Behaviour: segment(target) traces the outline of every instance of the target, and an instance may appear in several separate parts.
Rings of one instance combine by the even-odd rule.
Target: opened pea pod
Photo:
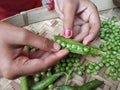
[[[95,48],[90,46],[86,46],[81,43],[78,42],[68,38],[66,38],[62,36],[54,36],[53,40],[52,38],[53,41],[58,43],[59,44],[60,44],[63,49],[68,49],[70,52],[79,54],[84,55],[101,55],[102,53],[103,52]]]

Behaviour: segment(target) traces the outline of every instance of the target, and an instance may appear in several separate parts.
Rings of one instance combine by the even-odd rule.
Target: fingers
[[[75,37],[74,36],[74,40],[78,41],[82,41],[88,34],[89,30],[89,24],[87,23],[85,24],[83,24],[80,29],[80,33]]]
[[[86,22],[79,17],[77,16],[74,21],[74,26],[78,26],[79,25],[80,26],[86,23]]]
[[[79,25],[75,25],[77,26],[74,26],[73,34],[72,38],[75,38],[80,32],[81,27]]]
[[[53,42],[48,39],[41,36],[38,36],[31,32],[27,30],[25,30],[24,29],[23,34],[20,39],[19,41],[22,41],[18,43],[20,44],[27,45],[28,45],[38,48],[45,51],[58,51],[60,49],[60,45],[58,45],[58,44]]]
[[[63,37],[70,38],[72,36],[73,24],[74,26],[75,13],[77,5],[77,3],[72,0],[65,0],[64,11],[64,30],[65,30],[63,35],[65,36]]]
[[[45,51],[40,50],[36,52],[29,52],[29,58],[33,59],[34,58],[39,58],[43,56],[45,52]]]
[[[95,6],[93,6],[92,11],[92,13],[89,18],[90,30],[88,36],[85,37],[83,41],[83,42],[85,45],[90,44],[91,41],[96,38],[97,35],[99,31],[100,27],[100,20],[98,12]]]
[[[19,75],[29,75],[37,73],[41,71],[43,71],[47,69],[49,67],[54,65],[55,64],[66,55],[68,54],[68,51],[66,50],[60,50],[60,51],[53,54],[46,55],[46,57],[45,57],[41,59],[42,58],[38,59],[24,60],[23,59],[19,60],[18,64],[20,64],[15,67],[15,69],[16,67],[18,72],[16,73]]]
[[[64,32],[61,34],[65,37],[68,38],[72,37],[72,33],[74,22],[75,16],[76,12],[75,14],[77,7],[78,1],[76,0],[77,1],[69,0],[62,0],[64,1],[59,0],[55,0],[55,8],[60,17],[64,22]]]
[[[41,36],[36,35],[32,32],[19,27],[13,25],[8,23],[1,23],[2,29],[4,29],[0,31],[4,34],[5,34],[5,35],[1,35],[0,36],[4,37],[3,39],[4,43],[9,44],[7,45],[11,45],[15,48],[18,48],[18,46],[22,46],[29,45],[40,49],[46,51],[58,51],[60,49],[60,45],[58,45],[58,44],[51,41],[46,38],[45,38]],[[6,36],[6,35],[6,32],[9,36],[10,37]]]

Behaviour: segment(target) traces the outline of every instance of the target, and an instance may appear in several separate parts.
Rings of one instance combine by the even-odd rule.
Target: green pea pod
[[[63,86],[60,86],[56,89],[59,90],[79,90],[75,87],[66,85],[61,85]]]
[[[63,49],[68,49],[70,52],[84,55],[91,55],[89,54],[93,55],[91,54],[98,55],[102,54],[102,51],[99,50],[90,46],[86,46],[81,43],[78,42],[71,39],[65,38],[62,36],[55,36],[53,39],[53,41],[58,42],[56,43],[60,44]]]
[[[51,84],[62,75],[63,75],[63,72],[59,73],[57,73],[45,79],[40,82],[37,83],[31,87],[31,90],[44,90],[47,86]]]
[[[98,80],[94,80],[92,81],[91,81],[79,87],[76,87],[65,85],[60,86],[56,89],[59,90],[93,90],[99,86],[103,84],[103,82]]]
[[[21,79],[21,90],[29,90],[28,83],[28,77],[26,76],[22,76]]]

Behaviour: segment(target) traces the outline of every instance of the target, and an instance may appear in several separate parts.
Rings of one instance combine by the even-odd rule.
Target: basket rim
[[[49,11],[47,7],[48,6],[44,6],[36,8],[30,10],[24,11],[20,13],[13,16],[11,16],[0,21],[4,22],[8,22],[11,23],[15,25],[22,26],[20,27],[26,26],[30,24],[31,24],[44,21],[47,20],[58,18],[59,18],[59,17],[55,10]]]

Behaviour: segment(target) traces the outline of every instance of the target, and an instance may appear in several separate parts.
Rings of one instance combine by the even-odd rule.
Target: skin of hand
[[[38,36],[36,35],[32,32],[19,27],[8,23],[2,22],[0,22],[0,48],[1,52],[0,57],[0,65],[1,63],[0,71],[0,75],[3,77],[10,79],[14,79],[23,75],[32,75],[38,72],[46,70],[49,67],[55,64],[62,58],[69,53],[68,52],[67,50],[60,50],[59,51],[60,47],[57,43],[54,43],[46,38],[42,37],[43,36]],[[24,46],[25,46],[28,45],[41,49],[38,52],[30,53],[28,57],[28,55],[24,50]]]
[[[100,25],[100,20],[98,12],[96,6],[89,0],[54,0],[55,2],[55,9],[58,14],[63,21],[64,23],[64,33],[68,31],[67,30],[71,31],[72,30],[71,36],[74,40],[79,41],[83,41],[83,44],[87,45],[90,44],[91,41],[95,39],[99,31]],[[65,36],[65,34],[61,34],[64,36]],[[71,33],[66,33],[69,34]]]

